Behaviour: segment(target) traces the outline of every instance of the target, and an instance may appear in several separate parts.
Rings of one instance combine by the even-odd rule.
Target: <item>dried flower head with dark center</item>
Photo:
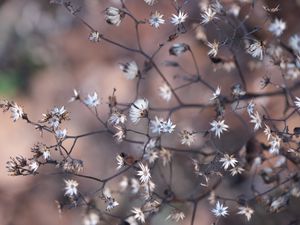
[[[105,13],[105,21],[109,24],[117,26],[119,26],[122,20],[125,16],[125,13],[121,10],[115,7],[109,6],[111,7],[106,8]]]
[[[173,44],[169,50],[169,54],[171,55],[178,56],[183,53],[189,50],[190,49],[189,45],[188,45],[184,43],[175,43],[177,44]]]

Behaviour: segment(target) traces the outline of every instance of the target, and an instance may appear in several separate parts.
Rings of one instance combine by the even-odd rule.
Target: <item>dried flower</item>
[[[172,14],[171,23],[177,26],[178,25],[179,25],[185,22],[188,16],[189,15],[184,12],[180,10],[178,13],[178,15],[174,14]]]
[[[11,105],[10,109],[11,113],[11,117],[15,123],[19,118],[22,118],[24,114],[23,111],[22,107],[18,106],[17,104],[13,102]]]
[[[254,43],[250,44],[250,45],[247,49],[247,51],[251,56],[255,58],[260,58],[258,59],[263,60],[264,50],[263,43],[259,41],[255,40],[254,39]]]
[[[116,112],[113,112],[108,120],[112,125],[116,125],[123,124],[125,123],[127,119],[125,114],[120,113],[119,111],[114,111]]]
[[[278,37],[281,36],[281,35],[286,28],[286,23],[280,19],[277,19],[277,18],[270,24],[269,29],[269,31],[273,33],[274,35]]]
[[[217,99],[221,94],[221,88],[218,86],[216,90],[214,91],[213,96],[214,97],[210,98],[210,101]]]
[[[262,127],[262,121],[260,116],[258,112],[256,110],[255,114],[250,115],[251,119],[250,122],[253,123],[254,123],[254,131],[258,131],[257,130]]]
[[[114,135],[113,135],[117,142],[119,142],[119,143],[123,141],[124,138],[125,140],[126,135],[126,131],[123,127],[119,126],[115,126],[116,131]]]
[[[65,172],[78,174],[79,173],[82,171],[83,171],[83,161],[78,159],[71,159],[70,158],[66,159],[66,160],[62,162],[62,167]]]
[[[151,177],[150,171],[147,165],[145,165],[141,163],[139,163],[140,170],[137,173],[138,176],[140,176],[140,179],[141,183],[148,183]]]
[[[160,153],[160,156],[163,162],[163,166],[165,166],[171,161],[172,153],[168,150],[164,148],[162,148],[159,153]]]
[[[107,23],[112,25],[119,26],[122,20],[123,17],[124,19],[125,13],[119,9],[115,7],[109,6],[111,7],[106,8],[105,13],[105,19]]]
[[[159,28],[160,25],[165,23],[165,20],[163,19],[163,15],[161,14],[157,11],[156,12],[151,14],[151,16],[149,20],[149,23],[152,27]]]
[[[296,34],[292,36],[291,36],[289,40],[289,44],[292,49],[296,52],[300,54],[300,36]]]
[[[79,91],[78,91],[75,89],[73,89],[73,95],[70,99],[69,102],[73,102],[80,99]]]
[[[33,173],[36,172],[39,166],[39,163],[37,161],[33,160],[31,160],[28,165],[30,171],[31,170]]]
[[[215,19],[219,19],[216,16],[216,11],[213,11],[211,7],[209,7],[201,14],[202,20],[201,24],[202,22],[202,24],[206,24]]]
[[[155,3],[156,0],[144,0],[145,3],[151,6]]]
[[[245,170],[241,167],[239,166],[237,166],[231,169],[230,170],[231,176],[234,176],[238,174],[243,174],[241,173]]]
[[[230,166],[232,167],[235,167],[238,162],[234,156],[232,155],[229,156],[228,154],[224,154],[224,155],[219,161],[223,163],[222,166],[226,171]]]
[[[135,78],[139,75],[139,70],[137,65],[135,61],[130,61],[132,62],[128,62],[124,64],[120,64],[120,68],[123,72],[125,77],[129,80],[133,80]]]
[[[254,212],[254,210],[249,207],[240,206],[238,209],[239,211],[236,213],[240,215],[245,215],[248,221],[250,220],[252,215]]]
[[[67,134],[67,130],[66,129],[60,130],[61,129],[55,131],[55,136],[59,139],[64,139],[65,138]]]
[[[173,132],[176,125],[171,122],[170,118],[166,121],[165,121],[161,118],[157,118],[159,117],[155,116],[155,120],[151,120],[150,123],[150,128],[153,134],[154,133],[159,133],[157,134],[166,133],[171,133]]]
[[[138,220],[142,223],[145,223],[145,216],[142,210],[141,209],[141,208],[132,207],[134,208],[130,211],[134,214],[134,218]]]
[[[95,42],[95,43],[100,41],[101,37],[100,33],[97,31],[91,31],[89,35],[89,41],[94,42]]]
[[[84,99],[84,103],[89,107],[95,107],[100,104],[100,101],[96,92],[94,92],[93,95],[88,94],[88,96]]]
[[[179,221],[184,219],[185,218],[185,214],[182,212],[177,210],[173,210],[166,218],[166,220],[172,220],[176,222],[180,222]]]
[[[86,214],[83,219],[83,225],[97,225],[99,223],[100,219],[99,215],[97,213],[93,212],[90,212]]]
[[[295,99],[296,99],[294,102],[295,106],[299,109],[297,110],[300,110],[300,97],[296,97]]]
[[[229,126],[225,124],[225,120],[218,121],[214,120],[214,121],[210,123],[212,127],[211,127],[210,131],[214,132],[216,137],[220,138],[220,135],[224,132],[222,131],[227,131],[229,127]]]
[[[194,134],[190,132],[186,131],[188,130],[182,130],[184,131],[180,132],[179,137],[180,135],[181,144],[190,146],[194,141]]]
[[[70,197],[76,196],[78,192],[77,187],[79,185],[77,181],[73,180],[65,180],[65,195],[68,195]]]
[[[170,101],[172,96],[172,92],[170,88],[167,84],[162,85],[159,89],[159,94],[162,98],[163,99],[168,102]]]
[[[224,216],[224,217],[228,215],[228,207],[225,206],[218,201],[217,201],[216,205],[214,209],[212,209],[212,211],[216,217]]]
[[[144,99],[137,99],[131,106],[129,112],[129,116],[132,122],[135,123],[135,124],[139,122],[141,118],[144,118],[148,116],[148,107],[149,103],[148,100]]]
[[[208,51],[208,56],[212,57],[216,57],[218,52],[219,46],[219,42],[215,41],[212,43],[208,42],[207,45],[210,49],[211,48],[209,52]]]
[[[183,53],[189,50],[190,49],[189,45],[188,45],[184,43],[175,43],[177,44],[173,44],[169,50],[169,54],[172,55],[178,56]]]

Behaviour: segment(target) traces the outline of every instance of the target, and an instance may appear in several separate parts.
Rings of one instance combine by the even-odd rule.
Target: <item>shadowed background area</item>
[[[56,106],[64,106],[70,113],[71,120],[64,123],[70,135],[76,135],[98,129],[100,125],[87,109],[76,102],[68,103],[75,87],[84,96],[95,91],[100,95],[102,103],[99,107],[100,116],[107,118],[109,111],[107,102],[115,87],[118,102],[127,103],[134,101],[136,83],[125,79],[118,64],[134,59],[141,67],[145,64],[143,57],[101,41],[96,44],[88,41],[89,30],[78,20],[63,8],[45,1],[23,0],[1,0],[0,5],[0,91],[1,99],[11,99],[20,104],[33,122],[42,119],[42,115]],[[40,133],[24,121],[11,122],[10,113],[0,114],[0,224],[7,225],[71,224],[76,225],[82,224],[83,210],[77,209],[65,209],[60,216],[55,201],[64,198],[64,179],[69,176],[61,174],[52,166],[43,167],[37,176],[18,177],[8,176],[5,166],[10,157],[21,155],[27,157],[31,156],[30,149],[36,142],[54,143],[53,137],[46,135],[40,136]],[[142,148],[130,143],[117,144],[110,134],[102,134],[79,140],[75,148],[73,156],[84,161],[84,173],[96,177],[108,177],[116,172],[116,155],[122,152],[138,155]],[[190,29],[173,42],[187,42],[193,50],[203,78],[215,87],[221,84],[224,94],[230,95],[232,85],[241,82],[236,69],[227,72],[215,66],[207,56],[208,47],[196,38],[193,26],[201,14],[196,0],[186,2],[185,8],[190,17],[186,25]],[[128,46],[137,46],[133,22],[126,17],[118,28],[107,25],[104,20],[104,10],[109,5],[121,6],[117,1],[76,0],[72,2],[81,9],[79,14],[95,28],[107,36]],[[225,152],[232,152],[242,148],[253,135],[252,125],[245,125],[241,117],[246,116],[243,113],[227,117],[227,122],[230,126],[230,133],[225,133],[221,140],[215,140],[215,144]],[[200,110],[179,110],[172,118],[179,129],[209,129],[208,121],[212,120],[215,114],[212,109]],[[273,91],[268,87],[263,90],[259,87],[259,81],[264,74],[272,74],[273,81],[280,80],[280,71],[264,65],[258,68],[253,73],[246,62],[251,57],[237,48],[238,57],[250,92]],[[264,208],[258,206],[250,224],[294,225],[298,223],[288,223],[299,219],[299,201],[292,199],[291,206],[287,210],[274,215],[267,215]],[[165,60],[178,60],[189,73],[196,73],[191,57],[187,55],[176,58],[169,55],[168,50],[173,43],[166,43],[155,59],[172,85],[177,86],[182,83],[179,78],[184,72],[176,68],[164,67]],[[170,107],[176,105],[174,98],[167,104],[159,97],[158,90],[162,81],[152,69],[141,82],[139,97],[147,97],[154,107]],[[281,10],[277,16],[284,18],[288,25],[282,39],[286,41],[293,34],[300,32],[298,24],[300,7],[299,1],[280,1]],[[141,41],[145,51],[150,53],[174,31],[174,27],[169,24],[157,30],[148,25],[143,26],[141,33]],[[191,171],[186,171],[181,168],[191,166],[189,161],[179,155],[174,155],[176,180],[174,184],[176,192],[184,195],[186,191],[193,189],[193,176]],[[145,19],[154,11],[158,9],[165,14],[166,20],[175,12],[169,1],[162,0],[152,8],[146,7],[143,1],[128,0],[128,7],[138,18]],[[186,103],[207,102],[213,93],[201,84],[196,84],[177,92]],[[230,178],[222,185],[222,193],[230,195],[233,187],[236,191],[235,195],[250,192],[249,182],[245,181],[247,177]],[[257,99],[256,104],[264,105],[273,116],[282,115],[283,97]],[[195,221],[195,225],[206,225],[212,222],[211,207],[205,199],[199,206]],[[82,192],[88,193],[99,188],[99,183],[78,178]],[[132,198],[117,198],[120,204],[118,208],[114,209],[113,214],[125,215]],[[264,25],[264,21],[255,19],[266,17],[265,12],[258,10],[249,22],[248,26]],[[220,224],[240,224],[245,222],[244,218],[235,216],[223,219]],[[174,224],[164,220],[168,212],[162,212],[160,216],[154,218],[151,224]],[[190,224],[191,206],[182,206],[187,218],[180,224]],[[267,32],[261,31],[257,35],[258,39],[268,40],[272,36]],[[121,177],[108,184],[111,189],[117,189]],[[208,37],[209,41],[217,37],[216,32],[210,31]],[[299,124],[298,118],[290,120],[292,128]],[[180,146],[178,141],[170,138],[165,141]],[[258,1],[258,5],[274,5],[267,1]],[[107,224],[118,224],[114,219]],[[221,55],[229,55],[224,50]],[[198,139],[196,145],[204,141]]]

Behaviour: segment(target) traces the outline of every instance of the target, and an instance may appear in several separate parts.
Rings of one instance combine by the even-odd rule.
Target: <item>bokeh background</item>
[[[0,98],[12,99],[22,106],[31,119],[36,121],[42,118],[42,114],[54,107],[64,105],[71,114],[71,120],[64,124],[70,134],[78,134],[97,129],[97,123],[85,108],[75,103],[67,103],[75,87],[84,95],[94,91],[100,93],[103,103],[100,109],[101,116],[106,117],[108,110],[105,104],[115,88],[119,102],[132,102],[134,94],[135,83],[124,78],[117,64],[134,58],[141,66],[144,62],[142,58],[111,45],[103,43],[95,44],[88,41],[89,31],[77,20],[64,9],[45,0],[1,0],[0,5]],[[30,148],[37,142],[51,143],[52,138],[45,136],[41,138],[38,132],[23,121],[12,122],[8,113],[0,115],[0,225],[20,225],[81,224],[83,213],[79,210],[66,210],[59,216],[54,200],[62,198],[64,191],[63,175],[55,174],[53,168],[43,168],[40,176],[16,177],[8,176],[5,165],[10,156],[30,156]],[[79,141],[74,156],[83,160],[85,165],[84,172],[89,175],[104,177],[115,172],[115,156],[122,151],[134,153],[140,149],[129,144],[116,145],[110,135],[100,135]],[[103,10],[109,5],[118,5],[118,1],[95,0],[71,1],[81,8],[80,15],[105,34],[129,46],[136,45],[131,21],[126,18],[118,28],[107,25],[104,20]],[[196,40],[194,32],[190,31],[180,37],[176,42],[186,42],[194,49],[201,72],[208,81],[217,86],[221,80],[224,93],[230,94],[230,86],[238,82],[238,76],[236,71],[228,73],[215,67],[207,57],[207,48]],[[281,11],[277,15],[285,20],[288,25],[283,37],[286,42],[291,34],[300,33],[299,23],[300,1],[288,0],[290,1],[257,1],[258,6],[280,4]],[[242,147],[252,134],[250,127],[245,127],[238,117],[232,116],[227,120],[233,129],[229,135],[224,135],[223,141],[215,143],[229,152]],[[265,210],[259,206],[251,224],[288,224],[299,217],[298,207],[300,203],[293,199],[290,209],[279,214],[265,216]],[[208,128],[207,120],[213,116],[213,111],[180,111],[173,118],[179,128]],[[281,78],[278,70],[264,65],[252,73],[245,61],[250,57],[237,48],[250,90],[261,92],[258,83],[262,75],[271,73],[274,80]],[[146,51],[151,51],[175,29],[170,25],[166,25],[157,31],[147,25],[141,32],[141,39]],[[151,9],[145,6],[143,1],[128,0],[128,7],[140,18],[145,18],[153,11],[157,9],[169,16],[174,12],[169,1],[163,0]],[[140,96],[146,96],[157,107],[166,105],[158,96],[158,88],[162,81],[151,71],[147,76],[146,82],[142,82]],[[186,102],[195,102],[207,101],[211,94],[204,87],[192,86],[180,93]],[[207,202],[204,201],[198,209],[195,225],[209,224],[212,220]],[[185,7],[191,18],[187,24],[190,28],[199,18],[198,0],[188,1]],[[273,103],[283,99],[277,98],[271,100],[263,98],[258,100],[256,104],[265,104],[273,115],[281,115],[282,105]],[[234,186],[241,193],[250,191],[246,184],[239,180],[231,180],[223,186],[223,193],[229,193]],[[182,187],[192,185],[191,175],[182,173],[178,165],[178,185]],[[266,15],[264,11],[258,8],[254,16],[247,25],[261,24]],[[180,71],[162,67],[171,83],[178,84],[174,77],[180,75]],[[156,59],[161,67],[165,59],[175,59],[168,55],[168,44]],[[97,189],[97,183],[82,181],[79,186],[84,190]],[[224,220],[223,224],[238,224],[246,222],[236,216]],[[178,59],[193,74],[191,60],[188,56]],[[129,199],[120,202],[120,207],[115,210],[121,214],[126,209]],[[268,32],[260,31],[257,38],[268,40],[271,36]],[[181,224],[189,224],[191,208],[185,207],[187,218]],[[163,218],[156,218],[152,224],[173,224],[165,222]],[[211,38],[216,37],[214,32],[210,31]],[[118,184],[113,182],[109,185],[113,188]],[[294,119],[291,124],[300,122]],[[176,160],[184,166],[178,157]],[[175,104],[171,101],[170,106]],[[178,191],[185,192],[179,188]],[[113,220],[111,224],[116,224]]]

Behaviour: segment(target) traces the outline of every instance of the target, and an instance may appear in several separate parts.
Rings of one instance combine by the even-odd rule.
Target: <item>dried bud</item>
[[[172,45],[170,49],[169,50],[169,54],[172,55],[178,56],[179,55],[189,50],[190,49],[189,45],[188,45],[184,43],[178,43],[173,45]]]
[[[123,19],[125,15],[125,13],[119,9],[115,7],[111,7],[113,6],[106,8],[105,13],[105,19],[107,23],[112,25],[119,26],[121,22],[122,18]]]

